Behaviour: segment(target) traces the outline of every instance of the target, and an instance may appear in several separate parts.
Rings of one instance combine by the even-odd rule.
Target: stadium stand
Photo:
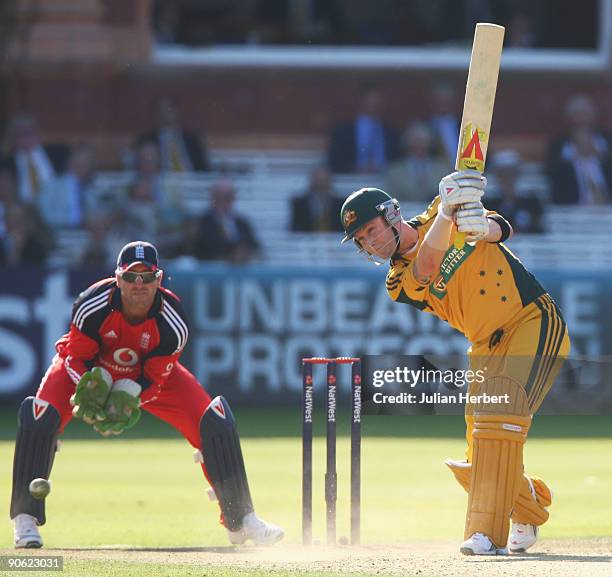
[[[217,150],[210,152],[213,166],[242,166],[244,171],[231,177],[238,191],[237,210],[250,218],[263,245],[262,260],[271,264],[313,265],[313,253],[317,264],[335,266],[359,266],[367,263],[349,247],[340,245],[338,235],[334,233],[300,234],[287,231],[290,208],[290,198],[306,186],[309,169],[321,162],[321,154],[311,150]],[[549,206],[544,220],[547,233],[535,235],[516,235],[509,243],[510,248],[530,267],[593,270],[609,269],[612,264],[612,255],[602,250],[612,225],[612,207],[561,207]],[[220,178],[228,175],[215,172],[204,174],[185,174],[167,176],[175,184],[182,188],[185,205],[193,216],[201,214],[209,205],[211,184]],[[88,233],[82,230],[58,230],[56,236],[56,248],[49,261],[50,266],[68,266],[79,261]],[[549,198],[549,184],[539,164],[525,166],[518,188],[534,191],[543,199]],[[347,195],[352,191],[364,186],[382,186],[382,176],[336,175],[333,184],[340,195]],[[98,185],[105,190],[120,190],[126,186],[132,176],[128,173],[101,173]],[[409,204],[402,207],[407,217],[422,211],[424,206]],[[495,180],[491,178],[488,193],[495,195]],[[581,232],[588,229],[588,237]]]

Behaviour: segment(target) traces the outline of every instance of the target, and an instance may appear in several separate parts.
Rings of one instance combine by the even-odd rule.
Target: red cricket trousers
[[[200,427],[200,420],[211,401],[210,397],[191,372],[179,363],[176,363],[171,373],[162,387],[153,384],[141,393],[141,408],[161,419],[177,429],[194,448],[201,450]],[[72,407],[69,400],[75,389],[75,385],[64,368],[63,358],[56,356],[44,376],[35,397],[48,402],[57,410],[61,417],[60,434],[72,417]]]

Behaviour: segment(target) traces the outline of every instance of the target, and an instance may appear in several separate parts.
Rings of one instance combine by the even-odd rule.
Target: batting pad
[[[10,513],[11,519],[24,512],[36,518],[40,526],[46,522],[45,511],[45,500],[35,500],[29,493],[29,483],[36,478],[49,478],[55,453],[57,449],[57,439],[60,422],[60,416],[56,409],[46,401],[33,397],[27,397],[22,403],[18,412],[18,425],[13,466],[13,480]]]
[[[487,535],[498,548],[506,547],[509,532],[510,514],[517,497],[523,470],[523,448],[531,420],[530,416],[504,415],[476,415],[474,419],[472,476],[471,477],[465,529],[465,540],[477,532]]]
[[[244,515],[254,511],[249,488],[238,434],[234,418],[228,403],[223,397],[219,396],[212,400],[202,416],[200,426],[203,460],[221,509],[225,526],[232,531],[236,531],[241,528]]]
[[[517,499],[515,503],[511,518],[514,522],[539,526],[545,523],[549,517],[549,513],[547,509],[552,503],[552,492],[542,479],[535,477],[530,477],[523,475]]]
[[[519,492],[512,511],[511,518],[514,522],[539,526],[544,524],[549,518],[548,508],[552,501],[551,491],[541,479],[523,474],[519,486]],[[466,460],[460,461],[448,459],[444,462],[449,468],[460,485],[469,493],[471,478],[472,464]]]

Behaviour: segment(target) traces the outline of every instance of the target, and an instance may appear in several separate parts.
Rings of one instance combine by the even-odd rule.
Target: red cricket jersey
[[[121,311],[121,292],[113,277],[96,283],[80,294],[73,305],[70,331],[57,341],[56,348],[71,379],[77,384],[83,373],[95,366],[101,366],[110,372],[114,380],[121,378],[129,378],[138,382],[144,389],[153,383],[160,388],[178,360],[188,338],[188,327],[184,311],[179,298],[170,291],[160,287],[146,319],[138,325],[132,325],[126,322]]]

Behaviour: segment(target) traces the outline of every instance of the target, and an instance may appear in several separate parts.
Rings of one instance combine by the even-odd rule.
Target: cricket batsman
[[[118,256],[115,276],[99,281],[80,294],[74,304],[69,332],[56,343],[57,353],[43,378],[36,395],[27,397],[21,404],[18,413],[18,426],[14,457],[10,516],[14,523],[15,548],[39,548],[43,543],[37,526],[45,524],[45,501],[29,493],[32,480],[49,479],[59,436],[73,416],[90,424],[102,435],[118,435],[138,422],[143,409],[175,427],[195,449],[203,471],[219,503],[222,523],[232,544],[241,544],[248,540],[261,544],[271,544],[283,538],[283,530],[258,518],[254,511],[235,421],[227,401],[221,396],[212,399],[195,377],[179,361],[188,338],[188,324],[179,298],[161,285],[163,272],[159,267],[157,249],[149,242],[137,241],[124,246]]]
[[[487,181],[479,172],[466,170],[446,175],[440,182],[438,195],[424,212],[408,221],[401,217],[399,202],[380,189],[364,188],[352,193],[342,205],[341,219],[346,235],[343,242],[352,239],[360,251],[378,263],[391,261],[385,287],[392,299],[436,316],[464,334],[471,344],[467,352],[472,370],[484,369],[485,379],[471,381],[468,391],[476,400],[491,395],[508,395],[509,403],[493,405],[477,400],[466,405],[467,461],[446,460],[446,464],[469,495],[464,538],[460,551],[466,555],[491,555],[524,552],[536,542],[539,527],[547,521],[553,493],[544,481],[523,472],[523,449],[532,419],[548,392],[569,351],[570,345],[566,324],[556,304],[536,279],[503,243],[513,235],[511,225],[499,214],[485,210],[481,201]],[[457,232],[465,233],[467,242],[461,249],[453,244]]]

